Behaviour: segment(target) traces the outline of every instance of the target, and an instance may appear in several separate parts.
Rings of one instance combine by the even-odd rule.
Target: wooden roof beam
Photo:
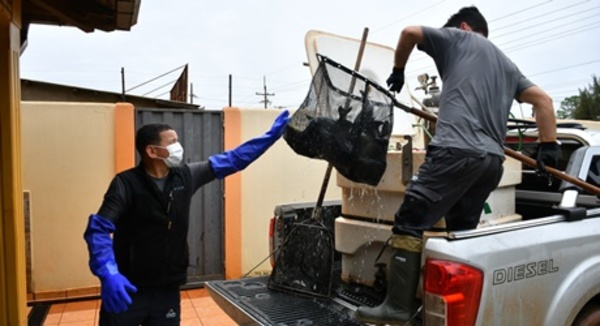
[[[88,33],[93,32],[94,28],[90,26],[85,24],[80,18],[74,15],[70,14],[63,8],[56,7],[55,4],[50,1],[47,2],[43,0],[29,0],[34,4],[52,14],[67,24],[74,26]]]

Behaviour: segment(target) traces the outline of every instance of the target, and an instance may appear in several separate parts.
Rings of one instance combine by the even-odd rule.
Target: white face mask
[[[168,151],[169,153],[169,157],[163,159],[165,163],[168,167],[176,167],[182,162],[184,150],[180,143],[176,142],[165,147]]]

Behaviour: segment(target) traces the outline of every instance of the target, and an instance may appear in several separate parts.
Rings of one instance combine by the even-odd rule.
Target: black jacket
[[[192,173],[187,165],[171,169],[169,174],[166,178],[163,192],[159,189],[156,183],[145,171],[141,165],[118,174],[113,180],[98,214],[112,221],[116,228],[113,238],[113,247],[119,271],[138,288],[166,288],[179,286],[186,282],[189,253],[187,241],[191,197],[200,186],[215,178],[211,172],[198,173],[204,176],[203,180],[192,180]],[[211,170],[207,163],[201,168]]]

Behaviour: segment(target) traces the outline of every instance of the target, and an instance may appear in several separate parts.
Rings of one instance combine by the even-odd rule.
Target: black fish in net
[[[332,280],[334,256],[334,245],[333,236],[326,226],[311,219],[296,224],[288,236],[287,240],[282,246],[278,254],[275,265],[271,273],[268,284],[270,289],[296,292],[302,294],[326,297],[330,297],[332,289]]]
[[[324,56],[320,56],[320,64],[313,78],[309,93],[288,124],[284,137],[289,146],[298,154],[309,157],[326,160],[335,167],[337,171],[350,180],[377,186],[386,168],[386,157],[393,124],[393,102],[389,95],[372,81],[343,67]],[[349,89],[354,90],[350,94]]]

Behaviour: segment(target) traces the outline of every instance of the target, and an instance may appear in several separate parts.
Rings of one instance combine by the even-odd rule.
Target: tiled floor
[[[233,326],[237,324],[223,312],[212,299],[205,289],[194,289],[181,292],[181,326]],[[100,300],[88,300],[75,302],[61,303],[52,305],[44,322],[43,326],[87,326],[98,325],[98,321],[100,304]]]

